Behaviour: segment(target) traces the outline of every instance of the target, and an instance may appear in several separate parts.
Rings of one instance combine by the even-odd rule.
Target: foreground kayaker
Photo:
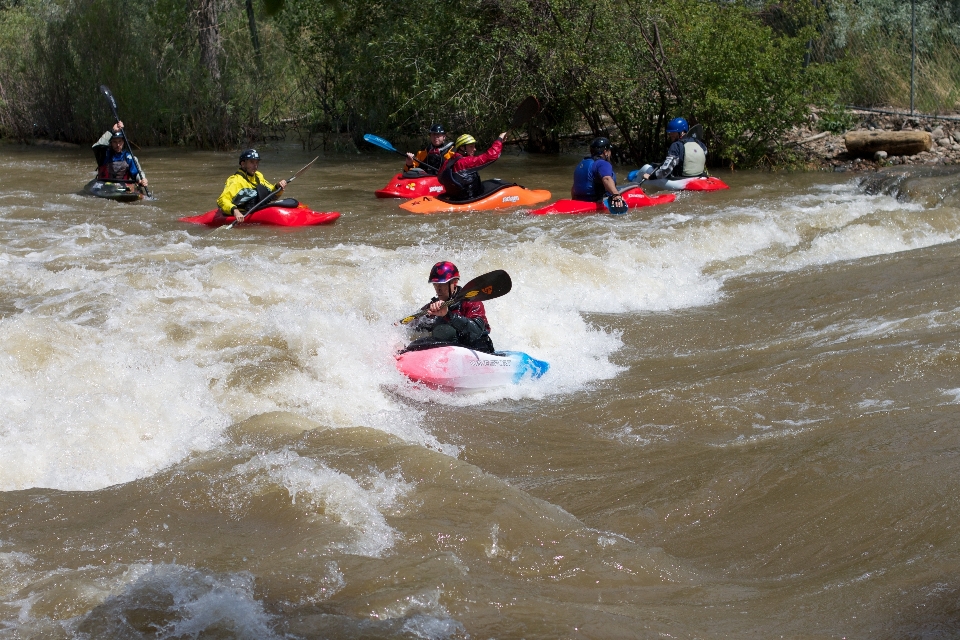
[[[707,149],[706,145],[698,138],[686,135],[689,130],[689,126],[686,120],[680,116],[669,121],[666,129],[668,138],[671,143],[664,161],[656,170],[650,165],[646,165],[639,170],[644,180],[653,179],[702,177],[707,175],[705,168]]]
[[[213,224],[223,224],[227,216],[234,216],[238,222],[242,223],[248,209],[268,196],[274,188],[258,170],[260,157],[256,149],[247,149],[242,152],[239,159],[239,170],[227,178],[224,188],[217,201],[218,209]],[[286,186],[286,180],[280,180],[278,184],[279,190],[271,199],[272,207],[297,207],[299,203],[294,199],[276,200]]]
[[[590,149],[590,156],[586,157],[579,163],[574,172],[574,181],[571,191],[572,199],[581,201],[598,202],[605,196],[609,197],[610,209],[626,207],[616,185],[616,175],[610,162],[612,155],[612,145],[607,137],[598,137],[591,142]]]
[[[443,148],[446,144],[446,135],[443,125],[435,124],[430,127],[428,146],[424,149],[419,151],[415,154],[411,153],[406,154],[408,158],[403,171],[408,172],[415,168],[419,168],[428,175],[436,175],[445,160],[449,159],[454,154],[451,149],[444,150]]]
[[[455,297],[460,289],[458,285],[460,276],[457,266],[451,262],[443,261],[435,264],[430,271],[428,281],[433,285],[436,295],[425,307],[428,313],[410,324],[413,331],[430,332],[432,340],[457,344],[473,350],[488,353],[494,353],[494,346],[489,335],[490,327],[487,320],[483,303],[462,300],[448,306],[443,304]]]
[[[445,190],[444,200],[458,201],[471,199],[479,196],[483,193],[483,185],[477,170],[492,163],[500,157],[504,140],[508,132],[502,132],[485,153],[476,156],[476,140],[471,134],[464,134],[458,137],[455,144],[456,152],[446,160],[440,170],[438,179]]]
[[[139,169],[134,157],[129,151],[124,149],[125,141],[122,133],[123,125],[122,121],[117,121],[108,132],[107,130],[93,146],[93,150],[98,164],[97,179],[104,181],[133,181],[138,185],[144,187],[148,186],[147,178]]]

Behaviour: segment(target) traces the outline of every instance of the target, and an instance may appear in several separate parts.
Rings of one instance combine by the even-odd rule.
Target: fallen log
[[[877,130],[873,131],[854,131],[844,134],[844,142],[848,151],[852,155],[860,157],[872,157],[878,151],[884,151],[891,156],[907,156],[930,150],[932,145],[932,138],[930,132],[920,131],[890,131]]]
[[[801,140],[797,141],[792,144],[797,145],[801,145],[806,144],[828,137],[832,132],[826,131]]]

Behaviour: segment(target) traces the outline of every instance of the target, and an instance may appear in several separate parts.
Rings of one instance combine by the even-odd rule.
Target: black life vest
[[[252,180],[255,184],[255,188],[245,188],[240,190],[232,200],[232,204],[237,207],[240,211],[245,213],[248,209],[268,196],[272,192],[265,185],[261,184],[258,176],[255,173]],[[249,181],[251,177],[241,169],[235,173],[244,177]]]
[[[419,160],[420,167],[424,169],[428,173],[432,175],[436,175],[444,162],[443,154],[440,153],[440,148],[431,146],[426,149],[426,155],[423,160]]]
[[[479,196],[483,190],[482,182],[477,169],[468,169],[460,171],[454,171],[454,167],[457,161],[465,156],[456,152],[442,166],[437,179],[444,187],[447,198],[451,200],[465,200]]]

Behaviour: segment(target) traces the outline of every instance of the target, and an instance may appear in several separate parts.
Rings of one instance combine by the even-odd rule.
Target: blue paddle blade
[[[615,215],[622,215],[628,213],[628,205],[624,202],[623,206],[617,207],[611,207],[609,201],[609,197],[604,197],[602,201],[604,205],[607,209],[610,214]]]
[[[378,136],[371,134],[364,134],[363,139],[367,142],[388,151],[399,153],[397,149],[388,141]]]
[[[628,182],[632,182],[636,181],[637,177],[639,174],[639,170],[634,170],[630,172],[629,172],[627,176],[627,180]]]

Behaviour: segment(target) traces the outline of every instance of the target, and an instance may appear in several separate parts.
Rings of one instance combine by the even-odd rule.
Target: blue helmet
[[[689,129],[687,121],[680,116],[669,121],[666,129],[667,133],[686,133]]]

